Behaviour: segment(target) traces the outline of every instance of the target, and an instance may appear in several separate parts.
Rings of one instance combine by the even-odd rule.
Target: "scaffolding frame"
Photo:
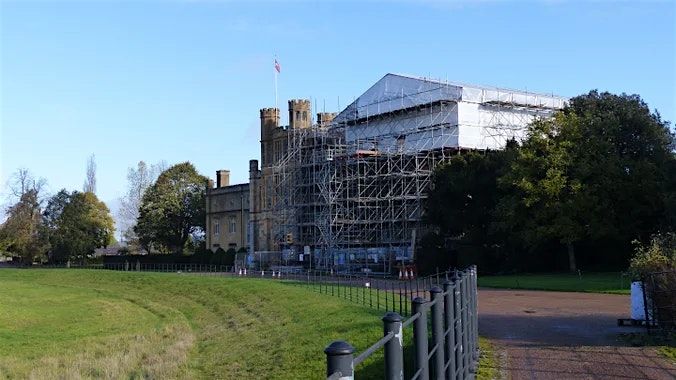
[[[272,202],[273,235],[278,247],[287,257],[311,253],[310,266],[355,271],[393,272],[394,267],[412,262],[415,258],[415,241],[426,232],[422,222],[424,202],[431,183],[434,170],[464,149],[459,139],[462,129],[478,135],[478,146],[495,147],[503,146],[510,139],[523,139],[528,123],[536,118],[551,116],[555,110],[563,106],[565,99],[504,90],[477,88],[472,97],[449,99],[448,94],[458,94],[457,87],[449,91],[449,86],[457,86],[445,82],[420,79],[419,91],[401,91],[398,97],[392,95],[360,105],[356,101],[341,114],[347,115],[327,126],[315,125],[309,128],[288,129],[286,153],[272,167],[273,176],[266,193],[275,198]],[[476,109],[476,123],[460,121],[460,103],[469,104],[472,110]]]

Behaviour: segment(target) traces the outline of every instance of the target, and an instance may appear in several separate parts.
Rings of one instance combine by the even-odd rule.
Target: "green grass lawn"
[[[165,273],[142,273],[80,270],[25,270],[1,269],[0,274],[0,378],[136,378],[315,379],[323,378],[325,371],[324,347],[333,339],[345,339],[354,345],[359,353],[382,337],[381,312],[330,296],[285,283],[268,280],[194,276]],[[357,379],[382,378],[382,350],[356,368]],[[491,365],[492,355],[483,355],[482,361]]]
[[[628,277],[622,275],[618,272],[609,272],[607,273],[583,273],[580,277],[576,274],[532,274],[493,276],[478,276],[478,285],[481,287],[542,290],[584,292],[623,294],[630,294],[630,281]]]

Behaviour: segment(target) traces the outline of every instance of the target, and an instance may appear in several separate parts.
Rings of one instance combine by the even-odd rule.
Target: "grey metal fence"
[[[462,271],[453,271],[448,281],[442,282],[443,289],[436,285],[429,289],[429,299],[417,296],[412,301],[412,316],[406,320],[398,313],[390,311],[383,316],[384,335],[380,340],[355,357],[355,350],[347,341],[333,341],[324,351],[327,357],[327,379],[336,380],[353,380],[356,366],[383,347],[384,351],[384,379],[404,379],[404,330],[412,325],[414,359],[411,379],[474,379],[479,356],[478,345],[477,294],[476,266],[472,266]],[[431,324],[431,338],[428,329]]]
[[[270,278],[290,281],[294,284],[320,293],[334,296],[379,310],[388,311],[394,311],[403,316],[410,316],[412,312],[412,299],[418,297],[427,297],[427,290],[435,286],[442,286],[443,282],[449,279],[453,271],[438,272],[424,277],[417,277],[412,274],[399,278],[381,274],[347,273],[343,274],[325,270],[315,270],[299,269],[291,271],[265,271],[239,270],[234,274],[244,277]]]
[[[206,264],[148,264],[137,262],[125,262],[123,263],[89,264],[82,265],[77,263],[67,264],[47,264],[31,266],[18,266],[15,268],[26,269],[79,269],[102,270],[126,271],[147,272],[156,272],[179,273],[207,275],[222,275],[224,274],[233,275],[233,266]]]

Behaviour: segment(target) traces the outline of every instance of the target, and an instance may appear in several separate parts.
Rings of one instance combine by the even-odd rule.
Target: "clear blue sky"
[[[98,166],[98,196],[109,203],[125,192],[127,168],[142,159],[149,163],[166,160],[169,164],[189,160],[203,173],[213,178],[216,169],[230,169],[233,182],[247,181],[248,160],[259,156],[258,109],[274,105],[273,56],[276,52],[283,69],[279,79],[279,100],[284,112],[287,98],[310,98],[316,100],[320,110],[338,111],[338,97],[342,107],[388,72],[394,72],[574,96],[595,88],[616,92],[638,93],[667,120],[675,119],[675,2],[554,1],[344,2],[309,2],[146,1],[41,1],[1,1],[0,76],[1,84],[0,151],[2,185],[16,168],[25,167],[47,179],[51,193],[63,188],[82,189],[87,157],[94,152]]]

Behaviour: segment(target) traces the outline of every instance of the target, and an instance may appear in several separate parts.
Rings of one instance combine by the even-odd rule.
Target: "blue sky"
[[[96,154],[99,198],[108,202],[121,196],[126,188],[126,169],[142,159],[151,164],[165,159],[169,164],[190,160],[204,174],[213,177],[216,169],[230,169],[233,182],[247,181],[248,160],[259,156],[258,108],[274,106],[273,56],[276,52],[283,69],[279,79],[279,100],[283,112],[288,98],[315,99],[318,110],[336,111],[343,107],[388,72],[403,73],[573,96],[595,89],[639,94],[667,120],[675,120],[676,50],[675,2],[573,1],[453,1],[341,2],[117,1],[41,2],[4,0],[0,2],[1,17],[0,55],[0,179],[3,185],[11,173],[22,166],[31,170],[35,176],[47,178],[51,193],[63,188],[81,189],[88,155]]]

